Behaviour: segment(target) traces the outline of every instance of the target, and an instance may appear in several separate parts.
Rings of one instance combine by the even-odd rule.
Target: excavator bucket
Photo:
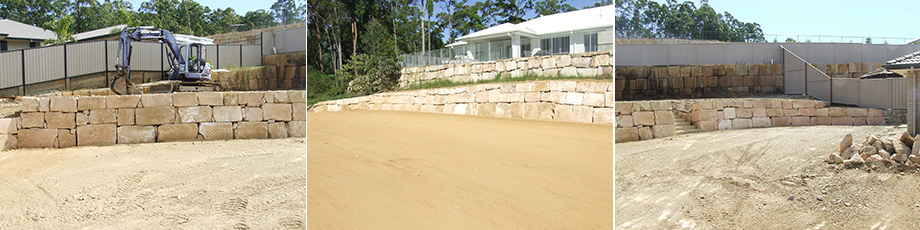
[[[141,92],[136,88],[132,82],[125,77],[121,76],[117,76],[111,84],[110,89],[114,92],[119,95],[130,95],[141,94]]]

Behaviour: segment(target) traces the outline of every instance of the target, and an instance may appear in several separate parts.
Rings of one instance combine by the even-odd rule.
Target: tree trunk
[[[357,39],[356,26],[356,22],[353,21],[351,25],[353,36],[353,51],[352,56],[354,57],[356,54],[356,43]],[[357,76],[357,68],[355,68],[354,71],[354,75]]]

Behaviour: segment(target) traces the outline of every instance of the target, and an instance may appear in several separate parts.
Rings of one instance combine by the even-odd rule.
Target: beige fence
[[[853,105],[868,108],[882,108],[907,109],[907,98],[903,95],[907,89],[906,78],[861,79],[853,78],[831,78],[824,73],[784,47],[782,47],[784,63],[784,82],[786,94],[807,94],[822,100],[834,103]]]
[[[25,87],[29,85],[91,74],[103,73],[115,70],[116,57],[118,46],[118,41],[92,41],[11,51],[0,52],[0,89],[5,89],[17,87]],[[214,45],[208,46],[206,59],[212,63],[215,68],[226,68],[261,65],[261,59],[260,44],[252,45]],[[150,42],[134,42],[132,51],[131,64],[131,71],[156,71],[165,72],[170,69],[166,48],[162,43]]]

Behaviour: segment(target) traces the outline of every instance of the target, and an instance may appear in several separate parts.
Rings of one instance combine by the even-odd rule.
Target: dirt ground
[[[619,229],[670,229],[681,228],[704,229],[920,229],[920,176],[915,169],[902,167],[866,166],[850,169],[828,164],[823,161],[827,154],[839,150],[839,142],[846,133],[853,133],[854,142],[862,142],[869,133],[900,133],[906,129],[887,126],[837,127],[818,126],[814,127],[788,127],[721,131],[684,135],[669,138],[616,144],[615,226]]]
[[[613,179],[612,164],[613,128],[608,125],[601,125],[405,112],[367,111],[346,111],[342,112],[312,113],[308,115],[308,141],[307,227],[311,229],[610,229],[613,223],[612,202]]]
[[[305,137],[287,139],[157,143],[57,149],[29,149],[0,152],[0,229],[281,229],[303,229],[305,225]]]

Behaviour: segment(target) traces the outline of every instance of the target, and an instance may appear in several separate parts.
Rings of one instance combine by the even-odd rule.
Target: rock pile
[[[870,133],[862,143],[853,143],[853,138],[851,134],[847,134],[840,143],[839,148],[839,152],[835,152],[828,155],[826,162],[830,164],[842,164],[847,166],[878,162],[883,162],[903,164],[915,164],[920,165],[920,156],[917,155],[920,150],[920,136],[912,137],[907,132],[903,132],[898,138],[894,137],[882,138]]]

